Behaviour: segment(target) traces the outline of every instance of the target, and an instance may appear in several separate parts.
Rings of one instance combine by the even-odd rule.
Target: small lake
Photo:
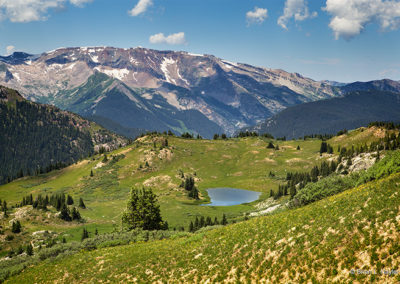
[[[212,202],[208,204],[204,204],[204,206],[227,206],[236,205],[244,203],[248,203],[254,201],[258,199],[261,193],[259,192],[233,188],[212,188],[207,190],[208,194]]]

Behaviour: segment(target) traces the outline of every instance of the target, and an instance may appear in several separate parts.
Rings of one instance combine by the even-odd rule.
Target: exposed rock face
[[[0,83],[19,90],[29,100],[48,103],[89,116],[95,115],[108,118],[125,127],[161,130],[169,128],[178,132],[190,131],[208,135],[210,131],[232,133],[239,128],[254,124],[291,105],[337,96],[341,93],[339,89],[326,83],[313,81],[298,74],[230,62],[210,55],[198,55],[185,52],[159,51],[141,48],[126,49],[107,47],[62,48],[35,56],[23,53],[14,54],[8,57],[0,57]],[[140,113],[140,119],[129,120],[133,113]],[[99,73],[107,76],[98,76]]]

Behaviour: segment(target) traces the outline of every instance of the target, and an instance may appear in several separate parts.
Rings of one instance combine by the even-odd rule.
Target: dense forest
[[[30,102],[21,97],[18,93],[13,90],[4,87],[0,87],[0,180],[0,184],[5,183],[17,178],[29,175],[44,173],[54,169],[58,169],[75,162],[81,158],[94,154],[94,143],[101,139],[97,136],[103,136],[101,129],[94,134],[90,132],[91,123],[78,116],[51,106],[43,105]],[[109,136],[106,140],[110,140]]]

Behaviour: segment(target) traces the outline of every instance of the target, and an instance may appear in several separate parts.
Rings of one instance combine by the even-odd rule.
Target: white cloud
[[[72,4],[79,7],[83,7],[84,4],[92,2],[94,0],[70,0],[71,4]]]
[[[246,13],[246,17],[248,24],[258,23],[260,24],[265,21],[265,20],[268,16],[268,10],[264,8],[261,8],[255,7],[253,11],[249,11]]]
[[[12,54],[13,50],[14,52],[15,47],[11,45],[9,46],[7,46],[6,49],[6,54],[8,55]]]
[[[283,15],[279,17],[277,23],[283,28],[287,30],[287,25],[288,21],[292,18],[296,21],[302,21],[309,18],[313,18],[317,16],[317,12],[315,12],[315,11],[310,14],[307,4],[308,3],[304,0],[286,0]]]
[[[137,16],[143,13],[153,4],[152,0],[139,0],[135,7],[131,10],[129,12],[130,15],[133,16]]]
[[[62,8],[67,1],[67,0],[0,0],[0,20],[8,19],[12,22],[27,22],[45,20],[48,18],[47,13],[49,9],[53,9]],[[93,1],[91,0],[69,0],[71,4],[81,7],[85,3]]]
[[[157,44],[164,43],[168,44],[173,45],[185,44],[186,42],[185,37],[185,33],[183,32],[178,32],[180,33],[171,34],[167,36],[166,36],[162,33],[160,33],[150,36],[149,41],[153,44]]]
[[[400,1],[394,0],[383,1],[381,0],[327,0],[326,5],[323,9],[332,15],[332,16],[329,26],[333,31],[336,39],[340,37],[348,40],[360,34],[367,24],[373,22],[377,22],[380,26],[382,30],[391,29],[393,30],[399,28],[400,24]]]

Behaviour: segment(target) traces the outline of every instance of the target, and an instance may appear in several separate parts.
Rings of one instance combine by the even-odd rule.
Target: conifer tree
[[[68,195],[67,198],[67,205],[71,205],[75,203],[74,202],[72,196]]]
[[[17,221],[13,221],[12,224],[12,230],[11,228],[12,233],[20,233],[21,231],[21,225],[18,219]]]
[[[79,211],[75,208],[77,207],[73,207],[71,214],[72,221],[73,220],[81,220],[81,216]]]
[[[32,247],[31,243],[27,243],[29,244],[26,246],[26,252],[28,256],[32,256],[33,254],[33,245]]]
[[[219,222],[216,216],[214,219],[214,223],[212,224],[216,225],[219,225]]]
[[[87,228],[83,228],[82,234],[81,237],[81,241],[83,241],[85,239],[89,238],[89,232],[85,229]]]
[[[93,177],[94,175],[93,170],[91,168],[90,177]]]
[[[60,210],[60,218],[63,220],[67,221],[71,221],[70,211],[68,207],[63,203]]]
[[[86,209],[86,207],[82,198],[80,198],[79,201],[79,207],[83,209]]]
[[[132,188],[130,195],[130,199],[128,200],[127,207],[122,217],[122,222],[125,227],[129,230],[137,228],[141,228],[144,230],[157,230],[162,228],[163,222],[161,217],[159,205],[158,206],[156,195],[152,192],[151,188],[144,188],[140,189]]]
[[[189,227],[189,232],[194,232],[194,226],[193,221],[191,221]]]
[[[226,220],[226,216],[227,215],[223,214],[222,221],[221,220],[221,225],[227,225],[228,223],[227,218]]]

